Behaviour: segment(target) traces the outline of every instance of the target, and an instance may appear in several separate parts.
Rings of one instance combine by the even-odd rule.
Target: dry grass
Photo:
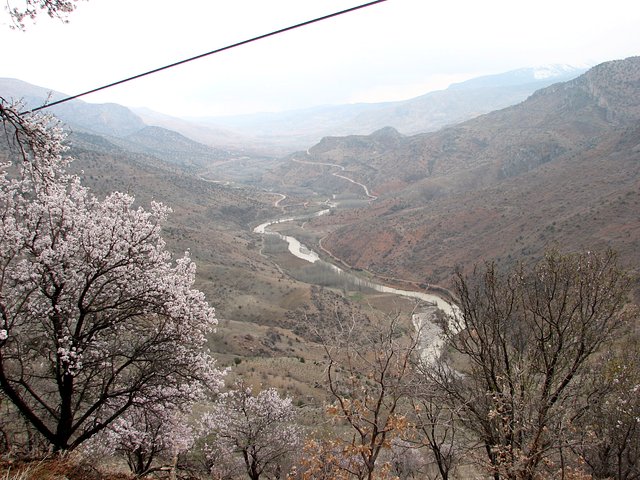
[[[134,477],[130,474],[119,472],[107,471],[97,468],[90,461],[71,455],[62,455],[38,460],[28,461],[4,462],[0,463],[0,480],[132,480]]]

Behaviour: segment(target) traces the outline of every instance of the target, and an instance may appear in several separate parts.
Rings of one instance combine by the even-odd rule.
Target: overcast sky
[[[295,109],[319,105],[406,99],[482,74],[498,73],[522,67],[559,63],[583,66],[640,54],[640,2],[636,0],[388,0],[383,3],[194,62],[83,98],[90,102],[115,102],[131,106],[143,106],[172,115],[218,115]],[[80,3],[66,24],[42,16],[24,32],[10,30],[8,15],[2,14],[0,77],[12,77],[71,95],[154,68],[297,23],[367,2],[360,0],[91,0]],[[8,0],[18,6],[21,0]]]

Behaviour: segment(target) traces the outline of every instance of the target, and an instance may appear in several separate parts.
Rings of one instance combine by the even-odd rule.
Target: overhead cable
[[[388,0],[376,0],[370,2],[300,23],[264,34],[245,40],[220,48],[195,56],[185,59],[151,70],[99,87],[49,103],[21,113],[21,115],[36,112],[63,103],[103,90],[153,74],[196,60],[228,50],[289,31],[348,13],[378,4]]]

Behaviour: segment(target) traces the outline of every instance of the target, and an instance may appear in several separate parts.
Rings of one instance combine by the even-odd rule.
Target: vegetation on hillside
[[[15,107],[3,103],[1,112],[12,151],[2,167],[2,246],[0,364],[2,452],[10,458],[71,454],[86,459],[104,455],[123,462],[135,476],[157,475],[227,478],[402,478],[489,475],[496,479],[533,479],[562,475],[629,478],[640,473],[633,458],[638,417],[636,363],[625,361],[616,339],[632,328],[637,312],[627,305],[630,280],[619,268],[614,253],[563,255],[552,252],[534,266],[501,272],[491,263],[470,277],[459,271],[453,294],[458,305],[451,317],[440,320],[445,341],[441,355],[423,355],[421,335],[396,317],[375,321],[337,310],[321,313],[310,324],[317,343],[322,346],[327,400],[325,413],[305,422],[304,406],[270,388],[247,386],[241,379],[219,394],[223,372],[215,367],[205,342],[217,320],[201,293],[193,288],[195,266],[188,255],[172,263],[159,232],[166,210],[154,202],[151,212],[132,208],[133,197],[115,193],[101,200],[91,195],[75,175],[67,174],[61,133],[50,117],[17,115]],[[596,430],[596,414],[609,413],[615,421],[615,428]],[[594,367],[601,358],[612,371],[603,377]],[[39,467],[30,463],[15,475],[29,475]],[[603,388],[603,378],[610,378],[616,389]],[[13,476],[7,463],[5,478]]]
[[[210,149],[164,130],[152,128],[120,141],[84,133],[75,137],[72,152],[81,159],[74,167],[54,117],[19,113],[20,108],[0,98],[4,138],[0,154],[0,480],[37,479],[333,479],[640,479],[640,363],[635,352],[638,342],[637,280],[627,270],[636,268],[637,222],[638,58],[600,66],[575,81],[539,92],[524,104],[430,135],[404,137],[390,127],[366,136],[325,140],[304,155],[285,159],[286,174],[274,176],[297,195],[274,194],[206,180]],[[418,286],[453,275],[451,315],[398,301],[353,286],[332,269],[293,260],[278,238],[257,242],[250,229],[259,220],[309,206],[305,192],[320,204],[338,181],[349,181],[349,202],[365,208],[347,209],[295,226],[306,242],[327,244],[336,257],[392,280]],[[12,14],[21,28],[41,10],[51,15],[70,13],[74,1],[28,1]],[[588,249],[612,244],[620,247],[620,257],[608,248]],[[157,198],[176,205],[174,216]],[[265,170],[248,174],[252,184]],[[313,167],[316,176],[299,179]]]

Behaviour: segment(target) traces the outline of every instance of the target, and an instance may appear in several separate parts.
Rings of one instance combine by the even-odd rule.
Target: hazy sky
[[[84,98],[88,102],[115,102],[131,106],[145,106],[170,115],[215,115],[295,109],[319,105],[404,99],[446,87],[449,83],[484,74],[497,73],[527,66],[561,63],[583,66],[640,54],[640,2],[636,0],[389,0],[380,4],[229,51]],[[0,43],[2,50],[0,77],[12,77],[71,95],[157,67],[300,22],[367,2],[360,0],[91,0],[79,3],[68,24],[42,17],[23,32],[9,30],[7,14],[1,14]],[[8,0],[18,6],[20,0]]]

